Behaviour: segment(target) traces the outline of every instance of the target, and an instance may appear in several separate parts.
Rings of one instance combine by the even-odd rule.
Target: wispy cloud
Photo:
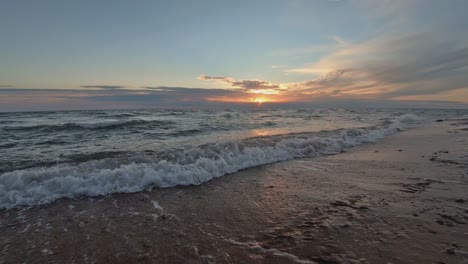
[[[15,86],[9,85],[0,85],[0,88],[12,88]]]
[[[266,93],[275,94],[280,92],[278,91],[285,90],[279,84],[271,83],[266,81],[260,80],[235,80],[234,78],[221,76],[210,76],[202,75],[197,78],[200,80],[207,80],[216,81],[229,84],[232,88],[236,88],[241,89],[248,93],[263,93],[268,94]]]
[[[468,102],[462,93],[468,89],[468,37],[459,31],[465,28],[466,21],[458,10],[466,9],[468,4],[462,1],[450,3],[438,1],[406,0],[383,0],[379,1],[369,0],[351,1],[341,1],[342,8],[350,13],[363,14],[360,18],[366,23],[376,25],[372,32],[366,31],[367,36],[355,36],[351,41],[332,34],[330,38],[334,41],[324,45],[311,45],[300,48],[289,48],[272,51],[268,55],[303,58],[313,54],[308,64],[290,66],[283,72],[305,81],[285,84],[290,88],[290,93],[312,96],[328,95],[333,96],[360,96],[364,98],[372,97],[376,99],[422,98],[427,97],[443,99],[447,98]],[[430,20],[425,19],[428,12],[433,12],[438,10]]]
[[[359,43],[349,43],[316,61],[303,67],[286,70],[287,72],[314,76],[318,75],[321,77],[305,82],[296,84],[296,88],[309,89],[309,91],[325,92],[333,91],[338,88],[348,94],[372,94],[381,98],[392,98],[409,95],[421,95],[432,94],[468,88],[468,46],[460,45],[460,41],[453,44],[452,40],[445,37],[435,37],[433,32],[395,36],[383,36]]]
[[[129,88],[125,86],[115,85],[84,85],[79,87],[84,88],[91,88],[108,89],[120,89]]]
[[[146,86],[145,89],[149,90],[149,93],[156,94],[171,94],[169,95],[180,94],[194,96],[196,100],[201,100],[205,99],[210,96],[217,95],[229,95],[238,94],[240,91],[236,91],[218,88],[199,88],[179,87],[157,86]],[[187,98],[183,100],[188,100]]]
[[[280,89],[280,88],[279,84],[276,84],[265,81],[255,80],[243,80],[239,81],[236,81],[231,83],[233,87],[239,87],[248,90],[252,90],[271,89]]]
[[[289,66],[287,65],[272,65],[271,68],[274,69],[279,69],[286,68]]]
[[[217,80],[221,81],[228,82],[228,83],[234,81],[232,78],[221,76],[213,76],[201,75],[197,78],[200,80]]]
[[[335,35],[332,35],[327,38],[329,43],[324,44],[320,44],[308,45],[303,47],[287,48],[275,50],[271,51],[266,54],[267,56],[290,57],[300,56],[314,54],[322,54],[332,52],[341,46],[348,44],[345,40],[340,37]]]
[[[230,104],[210,101],[210,98],[236,98],[241,97],[245,94],[241,91],[221,89],[190,88],[182,87],[174,87],[157,86],[153,87],[147,87],[138,90],[130,89],[77,89],[73,90],[69,89],[20,89],[10,88],[0,89],[0,111],[51,110],[60,109],[64,110],[71,109],[106,109],[129,108],[196,108],[225,107]]]

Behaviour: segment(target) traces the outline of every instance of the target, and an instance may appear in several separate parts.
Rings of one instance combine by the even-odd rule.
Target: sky
[[[137,1],[109,0],[0,0],[0,111],[17,111],[134,108],[203,108],[264,106],[289,107],[411,107],[468,108],[468,0],[246,0],[231,1],[223,0],[173,1],[141,0]]]

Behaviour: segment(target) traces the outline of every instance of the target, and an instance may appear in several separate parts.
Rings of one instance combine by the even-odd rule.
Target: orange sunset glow
[[[262,97],[258,97],[260,98],[255,98],[254,97],[253,102],[259,103],[257,104],[262,104],[263,102],[267,102],[267,99]]]
[[[281,103],[290,102],[295,100],[295,98],[289,94],[287,94],[285,90],[271,89],[252,89],[252,90],[240,92],[240,95],[231,97],[227,96],[223,96],[211,97],[206,98],[207,101],[219,102],[234,103],[254,103],[260,105],[266,103]]]
[[[291,101],[291,100],[281,95],[268,95],[268,96],[246,97],[242,96],[238,97],[228,97],[224,96],[220,97],[211,97],[205,99],[208,101],[216,102],[237,103],[253,103],[257,104],[272,103],[283,103]]]

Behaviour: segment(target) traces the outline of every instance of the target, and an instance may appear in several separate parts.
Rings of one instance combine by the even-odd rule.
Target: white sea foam
[[[92,160],[76,165],[60,165],[49,167],[12,171],[0,175],[0,208],[10,208],[23,205],[36,205],[48,203],[63,197],[91,196],[104,195],[115,193],[128,193],[141,191],[149,187],[170,187],[178,185],[198,185],[215,178],[247,168],[255,166],[303,157],[310,157],[338,153],[344,149],[368,142],[373,142],[397,131],[403,128],[409,123],[420,120],[416,115],[401,115],[388,125],[380,128],[356,128],[338,131],[324,137],[311,134],[311,136],[286,136],[274,142],[264,143],[259,138],[259,144],[246,144],[242,141],[236,141],[213,144],[208,148],[201,146],[193,147],[184,151],[184,161],[172,160],[157,160],[145,163],[134,163],[110,166],[109,162],[114,164],[118,161],[100,160]]]
[[[463,115],[459,117],[453,117],[450,119],[459,121],[468,120],[468,115]]]

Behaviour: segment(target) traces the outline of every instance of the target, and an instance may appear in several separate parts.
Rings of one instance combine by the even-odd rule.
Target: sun
[[[269,98],[262,96],[258,96],[260,97],[252,97],[247,99],[252,103],[259,105],[261,105],[265,103],[273,102],[276,101],[271,98]]]
[[[255,104],[258,106],[266,104],[270,104],[286,102],[287,100],[283,98],[280,98],[271,96],[265,97],[267,96],[259,96],[255,97],[208,97],[207,100],[210,101],[224,102],[239,103],[246,103]]]
[[[252,98],[249,98],[250,102],[255,103],[258,105],[260,105],[266,102],[270,102],[270,99],[263,97],[256,97]]]
[[[262,98],[257,98],[253,101],[259,104],[262,104],[264,101],[264,99]]]

